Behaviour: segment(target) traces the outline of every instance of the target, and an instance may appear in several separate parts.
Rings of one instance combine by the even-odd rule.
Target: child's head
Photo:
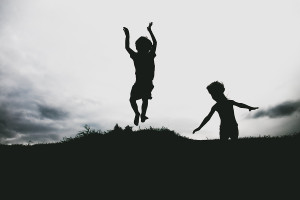
[[[152,42],[146,37],[142,37],[144,36],[141,37],[137,40],[135,44],[136,46],[137,51],[139,52],[146,53],[150,51],[152,46]]]
[[[216,81],[207,86],[207,89],[209,93],[210,93],[212,97],[215,101],[219,101],[223,96],[224,98],[224,94],[223,94],[225,90],[225,88],[223,84],[223,83]]]

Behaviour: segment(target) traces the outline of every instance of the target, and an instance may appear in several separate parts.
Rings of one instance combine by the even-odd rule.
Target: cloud
[[[98,122],[99,118],[94,116],[100,111],[94,108],[99,108],[98,104],[96,105],[88,98],[79,97],[72,95],[69,96],[61,94],[63,90],[60,83],[52,84],[58,82],[56,76],[52,74],[46,74],[47,68],[33,56],[31,52],[26,51],[16,46],[9,40],[9,36],[2,34],[3,39],[0,32],[0,41],[3,45],[0,46],[0,143],[4,144],[21,143],[27,143],[29,140],[35,143],[44,142],[53,142],[58,141],[64,137],[68,137],[75,134],[81,129],[84,124],[89,124]],[[101,128],[99,124],[96,128]]]
[[[250,117],[255,118],[266,117],[273,118],[277,118],[289,116],[293,115],[295,113],[300,112],[300,100],[296,100],[298,101],[287,101],[267,109],[259,110],[252,116]]]
[[[65,119],[68,115],[68,113],[64,111],[63,110],[58,108],[52,107],[45,105],[38,105],[39,114],[40,114],[42,118],[46,118],[50,119],[57,120]]]
[[[66,104],[56,101],[56,97],[45,88],[49,85],[45,80],[43,71],[45,67],[39,62],[35,58],[29,50],[25,50],[16,43],[12,35],[0,30],[0,58],[0,143],[24,143],[30,140],[34,142],[50,142],[57,141],[61,138],[61,134],[67,135],[74,126],[69,118],[70,116],[70,108],[65,106]]]
[[[14,142],[23,142],[27,140],[38,141],[55,141],[59,140],[59,133],[66,129],[68,120],[69,113],[62,108],[54,107],[41,103],[43,99],[30,99],[31,96],[35,96],[33,90],[25,94],[23,91],[18,90],[8,94],[0,94],[0,139],[1,143],[8,143],[8,141]]]
[[[47,133],[54,131],[56,129],[56,125],[53,122],[40,119],[37,112],[33,110],[28,110],[23,108],[17,107],[14,108],[9,105],[2,104],[0,106],[0,113],[1,111],[0,120],[0,139],[3,143],[7,139],[12,139],[21,137],[23,135],[42,133],[44,134],[43,137],[48,138]],[[26,104],[23,105],[26,106]]]

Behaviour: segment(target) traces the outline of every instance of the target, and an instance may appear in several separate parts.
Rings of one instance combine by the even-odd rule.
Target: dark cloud
[[[64,119],[68,116],[67,112],[66,112],[61,109],[57,108],[44,105],[38,105],[38,109],[42,118],[46,118],[56,120],[60,120]]]
[[[298,101],[287,101],[267,109],[258,110],[253,116],[252,114],[252,118],[268,117],[271,118],[278,118],[283,117],[290,116],[297,112],[300,112],[300,100],[296,100]]]
[[[58,141],[60,137],[59,136],[67,130],[69,113],[59,105],[54,102],[51,103],[47,102],[48,94],[37,89],[37,86],[34,81],[36,77],[26,76],[20,72],[21,67],[14,63],[21,57],[17,54],[11,53],[8,55],[0,46],[0,143],[21,143],[29,141],[38,142],[43,142]],[[32,62],[32,66],[38,68],[34,62]]]
[[[13,63],[21,57],[12,53],[6,55],[0,45],[0,143],[4,144],[13,143],[27,143],[29,140],[35,143],[44,142],[52,142],[59,141],[62,137],[76,134],[76,130],[84,124],[87,117],[88,116],[83,114],[79,116],[74,113],[74,102],[58,100],[59,96],[56,94],[48,92],[46,83],[36,77],[44,74],[39,71],[43,66],[35,66],[34,62],[30,63],[35,75],[35,76],[22,73],[22,66]],[[42,83],[44,87],[40,87]],[[27,59],[23,62],[26,63]]]
[[[7,140],[14,140],[21,141],[20,137],[24,139],[31,138],[27,140],[37,141],[51,139],[55,139],[54,141],[58,139],[58,135],[52,134],[56,132],[60,129],[59,128],[63,122],[58,120],[65,118],[67,115],[67,113],[63,111],[58,111],[45,106],[38,105],[33,109],[31,108],[35,106],[29,106],[30,103],[24,102],[23,106],[18,105],[13,103],[7,104],[9,103],[0,103],[0,139],[3,144]],[[41,115],[40,108],[46,108],[46,114]],[[29,105],[27,109],[26,105]],[[49,116],[46,119],[45,116]]]
[[[21,143],[30,140],[34,142],[52,141],[56,141],[60,138],[74,134],[85,124],[93,121],[98,114],[98,109],[95,113],[92,103],[82,99],[80,95],[72,94],[72,90],[66,91],[69,83],[65,76],[64,71],[57,71],[58,67],[53,66],[52,60],[48,60],[49,50],[43,48],[49,44],[44,42],[44,37],[39,38],[33,45],[29,29],[39,34],[40,29],[34,25],[39,25],[39,21],[26,21],[32,20],[34,16],[23,7],[29,8],[26,2],[22,3],[9,0],[0,0],[0,103],[0,143]],[[53,60],[59,65],[59,61]],[[41,41],[41,45],[37,44]]]

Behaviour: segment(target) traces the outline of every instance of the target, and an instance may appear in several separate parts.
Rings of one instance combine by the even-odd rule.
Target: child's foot
[[[141,118],[141,122],[145,122],[148,118],[147,116],[143,116],[142,114]]]
[[[137,127],[139,123],[139,120],[140,114],[136,114],[134,119],[134,123]]]

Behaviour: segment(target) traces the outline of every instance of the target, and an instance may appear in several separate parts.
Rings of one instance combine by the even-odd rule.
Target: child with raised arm
[[[233,106],[235,106],[248,109],[249,111],[258,109],[258,107],[252,107],[245,104],[236,102],[232,100],[227,99],[225,95],[224,94],[225,89],[223,84],[217,81],[216,81],[207,86],[207,90],[211,95],[213,99],[217,102],[211,109],[210,113],[206,116],[198,128],[196,128],[193,132],[193,134],[201,129],[210,119],[216,110],[218,113],[221,121],[220,130],[220,140],[227,140],[231,137],[231,140],[237,140],[239,135],[238,124],[236,121]]]
[[[132,87],[131,92],[130,101],[132,109],[135,113],[134,124],[137,126],[139,123],[139,119],[141,116],[141,122],[145,122],[148,118],[146,115],[148,104],[148,100],[153,98],[152,97],[151,93],[154,87],[153,82],[155,67],[154,59],[156,55],[155,52],[156,52],[157,42],[151,28],[153,24],[152,21],[147,28],[151,36],[153,43],[146,37],[141,37],[137,40],[135,44],[136,45],[137,53],[130,48],[129,41],[130,38],[129,31],[126,27],[123,27],[126,36],[125,43],[125,48],[130,55],[133,60],[135,68],[136,81]],[[139,112],[136,101],[142,98],[142,113]]]

